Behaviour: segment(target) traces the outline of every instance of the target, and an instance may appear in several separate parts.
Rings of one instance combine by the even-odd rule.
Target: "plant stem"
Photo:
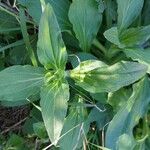
[[[107,53],[107,49],[96,39],[94,39],[93,44],[93,45],[103,52],[105,55]]]
[[[27,50],[29,54],[29,56],[33,65],[34,66],[38,66],[38,64],[36,58],[36,57],[32,48],[29,38],[28,31],[27,33],[26,18],[25,13],[23,8],[20,7],[19,16],[20,14],[20,21],[21,29],[23,37],[26,47]]]

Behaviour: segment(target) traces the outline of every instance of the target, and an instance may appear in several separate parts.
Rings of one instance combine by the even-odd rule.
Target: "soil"
[[[23,123],[24,123],[26,119],[29,114],[30,109],[29,106],[13,107],[14,108],[8,107],[8,108],[0,106],[0,133],[6,135],[4,134],[8,134],[7,133],[12,131],[17,133],[21,131],[21,127]]]

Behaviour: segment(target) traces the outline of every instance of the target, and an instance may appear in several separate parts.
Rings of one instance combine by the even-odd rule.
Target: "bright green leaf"
[[[84,61],[77,67],[74,70],[70,71],[70,76],[75,80],[77,85],[88,91],[92,93],[107,92],[111,92],[116,91],[122,87],[129,85],[133,83],[141,78],[146,74],[147,68],[146,66],[135,62],[127,62],[123,61],[115,64],[111,66],[108,66],[103,64],[99,61],[92,61],[94,62],[88,61]]]
[[[40,103],[42,111],[42,114],[46,129],[49,137],[51,141],[54,145],[56,145],[58,141],[64,124],[64,120],[66,115],[67,109],[67,102],[69,99],[69,88],[68,84],[61,81],[56,81],[55,79],[55,81],[44,86],[43,87],[41,90],[41,99]]]
[[[101,24],[102,18],[101,14],[98,9],[98,4],[96,1],[92,0],[74,0],[71,5],[70,7],[69,14],[69,18],[72,24],[73,24],[73,28],[77,38],[79,40],[80,46],[82,49],[82,50],[86,52],[89,51],[90,48],[93,41],[96,36],[98,31]]]
[[[30,96],[34,96],[39,95],[40,91],[40,88],[43,83],[44,79],[44,69],[36,67],[33,67],[28,65],[24,66],[21,66],[17,65],[19,66],[14,66],[7,68],[4,70],[0,72],[0,100],[3,101],[22,101],[20,100],[26,101],[26,99],[32,97]]]
[[[38,56],[40,61],[46,68],[55,69],[57,70],[58,68],[60,69],[64,69],[66,64],[67,58],[66,48],[62,39],[61,32],[61,31],[57,22],[57,20],[54,12],[52,7],[48,4],[46,7],[41,19],[39,29],[38,49]]]

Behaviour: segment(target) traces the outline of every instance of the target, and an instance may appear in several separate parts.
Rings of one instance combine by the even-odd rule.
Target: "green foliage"
[[[99,149],[120,150],[149,150],[150,146],[150,123],[149,119],[150,115],[150,109],[149,105],[150,101],[150,83],[149,79],[150,69],[150,24],[149,20],[150,5],[149,0],[67,0],[25,0],[9,1],[0,1],[0,32],[2,36],[0,36],[0,104],[4,106],[18,106],[27,104],[31,110],[22,128],[21,133],[13,134],[11,131],[8,136],[4,137],[0,135],[0,149],[14,149],[18,150],[35,149],[49,149],[72,150],[88,149],[95,150]]]

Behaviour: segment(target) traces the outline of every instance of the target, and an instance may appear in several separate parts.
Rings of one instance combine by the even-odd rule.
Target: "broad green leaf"
[[[54,12],[52,7],[48,4],[47,5],[41,19],[39,29],[38,49],[38,51],[37,49],[39,61],[48,69],[64,69],[66,64],[67,58],[66,48],[62,39],[61,32],[61,31],[57,22],[57,20]]]
[[[26,99],[34,96],[39,95],[40,91],[40,87],[41,87],[44,81],[44,69],[42,68],[34,67],[27,65],[25,66],[21,66],[17,65],[19,66],[14,66],[7,68],[0,72],[0,100],[3,101],[26,101]]]
[[[69,18],[71,22],[73,25],[73,29],[75,33],[77,38],[79,41],[81,49],[86,52],[89,51],[90,48],[93,41],[96,36],[98,31],[101,24],[102,18],[102,16],[98,9],[98,3],[94,0],[74,0],[71,5],[70,7],[69,14]]]
[[[135,28],[131,28],[127,30],[124,31],[120,36],[120,40],[123,45],[126,45],[126,48],[128,45],[128,47],[141,45],[145,43],[146,41],[150,39],[150,25],[146,26],[144,26]]]
[[[126,46],[124,45],[120,42],[119,35],[119,33],[117,27],[113,27],[109,29],[104,32],[104,35],[107,40],[121,48],[124,48]]]
[[[119,139],[119,137],[123,134],[128,134],[129,136],[133,136],[133,130],[134,126],[138,123],[140,118],[142,118],[145,114],[147,112],[150,100],[150,92],[149,94],[150,88],[150,83],[148,77],[146,76],[141,80],[135,84],[134,84],[133,88],[133,92],[131,96],[128,100],[126,104],[123,106],[122,107],[114,117],[112,121],[110,123],[107,130],[106,135],[106,147],[113,149],[117,148],[116,147],[116,143]]]
[[[77,67],[74,70],[70,71],[70,75],[75,81],[77,85],[88,91],[92,93],[107,92],[111,92],[116,91],[121,88],[123,87],[131,84],[143,77],[146,74],[147,68],[146,66],[135,62],[127,62],[123,61],[115,64],[111,66],[108,66],[101,63],[103,62],[97,61],[92,61],[94,62],[88,61],[84,61]]]
[[[108,96],[108,103],[113,107],[114,111],[115,112],[119,111],[121,107],[125,105],[123,104],[126,104],[127,100],[128,100],[132,93],[132,90],[129,88],[121,88],[121,89],[115,92],[109,93]]]
[[[58,79],[53,82],[43,86],[43,87],[41,90],[41,99],[40,103],[42,111],[42,114],[46,129],[49,137],[51,141],[54,145],[56,145],[58,141],[64,124],[64,120],[66,115],[67,109],[67,102],[69,99],[69,88],[68,84],[62,81],[58,81],[61,80],[62,79]]]
[[[148,68],[147,72],[150,73],[150,49],[140,49],[134,48],[136,49],[125,49],[124,51],[127,56],[128,57],[132,58],[134,60],[139,61],[139,62],[148,66]]]
[[[41,1],[45,1],[43,2],[47,4],[49,3],[52,6],[54,11],[60,27],[62,31],[66,30],[70,30],[71,29],[71,25],[68,18],[68,14],[70,3],[68,0],[54,0],[56,1],[52,0],[29,0],[23,1],[25,0],[19,0],[20,4],[21,4],[26,7],[29,13],[33,18],[37,25],[39,25],[40,20],[42,12],[42,8],[41,3],[42,5]]]
[[[121,31],[129,27],[133,22],[137,18],[141,11],[143,6],[144,0],[117,0],[118,6],[118,26],[120,31]]]

